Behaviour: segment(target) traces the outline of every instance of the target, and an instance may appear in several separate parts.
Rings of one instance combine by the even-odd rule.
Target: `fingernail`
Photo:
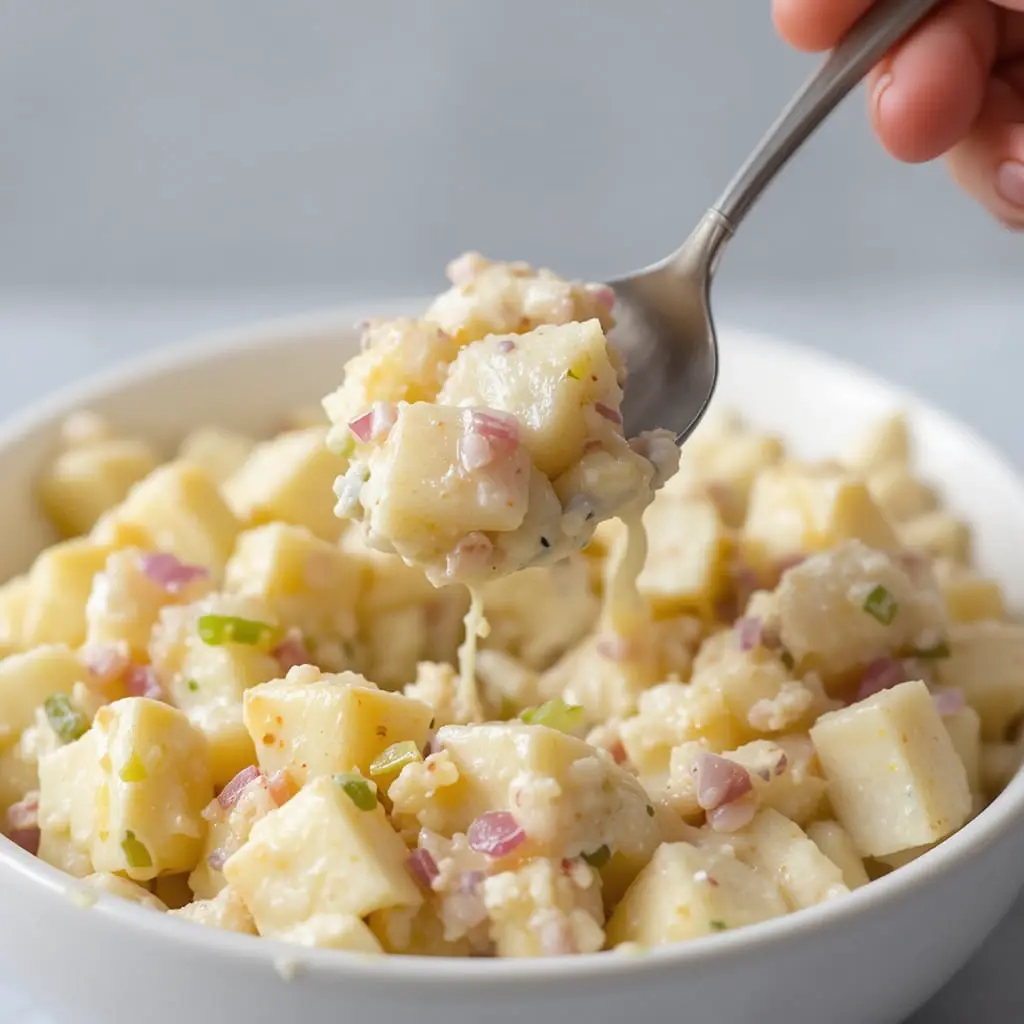
[[[889,72],[885,72],[878,80],[875,85],[872,95],[872,103],[877,110],[879,108],[884,92],[893,84],[893,75]]]
[[[1016,207],[1024,207],[1024,163],[1014,160],[1008,160],[999,165],[996,171],[995,182],[996,193],[1006,202]]]

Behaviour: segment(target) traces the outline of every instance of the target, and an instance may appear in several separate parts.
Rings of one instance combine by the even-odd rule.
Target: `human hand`
[[[1005,225],[1024,231],[1024,0],[949,0],[890,53],[872,72],[868,80],[870,120],[877,135],[891,155],[908,162],[922,162],[944,155],[955,181]],[[789,44],[806,51],[830,50],[875,0],[773,0],[773,17],[779,33]]]

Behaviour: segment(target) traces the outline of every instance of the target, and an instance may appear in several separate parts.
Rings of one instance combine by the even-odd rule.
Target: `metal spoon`
[[[718,375],[717,341],[709,303],[710,285],[724,246],[763,191],[812,133],[885,53],[942,1],[938,0],[878,0],[852,29],[790,103],[727,188],[680,249],[662,261],[610,284],[615,293],[617,326],[611,339],[626,354],[629,375],[622,409],[627,437],[659,426],[675,431],[680,445],[698,425],[713,395]]]

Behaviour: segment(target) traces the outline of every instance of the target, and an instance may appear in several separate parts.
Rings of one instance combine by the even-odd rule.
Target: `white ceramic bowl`
[[[407,1021],[423,1024],[512,1024],[520,1021],[637,1024],[862,1024],[900,1021],[951,977],[1008,908],[1021,885],[1024,832],[1024,777],[1019,775],[991,807],[935,851],[845,899],[774,921],[640,956],[608,954],[543,961],[451,960],[364,957],[295,948],[197,927],[106,896],[88,910],[76,896],[81,886],[0,839],[0,968],[64,1023],[222,1024],[226,1021],[325,1024]],[[60,420],[75,409],[90,408],[108,415],[125,429],[171,443],[193,424],[212,423],[269,433],[292,406],[316,399],[341,378],[342,365],[355,346],[354,311],[227,334],[141,362],[56,397],[0,429],[0,573],[19,572],[48,537],[31,499],[31,481],[51,449]],[[1024,487],[1014,471],[964,427],[897,390],[846,366],[764,338],[724,331],[720,402],[741,408],[754,423],[782,431],[802,455],[834,455],[875,417],[902,405],[912,415],[923,473],[943,484],[954,507],[977,526],[980,564],[1004,582],[1010,601],[1024,606]]]

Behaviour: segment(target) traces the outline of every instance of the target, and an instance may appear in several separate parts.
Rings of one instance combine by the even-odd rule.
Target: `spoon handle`
[[[943,0],[877,0],[831,53],[821,67],[800,90],[762,140],[714,206],[713,211],[725,219],[732,233],[768,185],[798,149],[821,123],[887,52]]]

